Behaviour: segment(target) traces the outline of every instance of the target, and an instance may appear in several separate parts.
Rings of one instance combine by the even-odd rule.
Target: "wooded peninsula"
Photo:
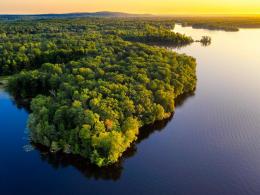
[[[91,18],[77,19],[45,19],[21,21],[1,22],[0,31],[0,76],[9,75],[7,89],[15,98],[29,99],[31,103],[31,112],[28,123],[31,141],[46,146],[53,152],[61,152],[79,155],[85,157],[98,166],[105,166],[117,162],[124,152],[136,139],[141,127],[170,117],[174,111],[175,105],[174,100],[180,95],[194,91],[196,86],[196,62],[194,58],[183,54],[178,54],[155,45],[165,44],[174,46],[190,44],[194,41],[191,37],[170,31],[174,28],[174,22],[167,20],[135,19]]]

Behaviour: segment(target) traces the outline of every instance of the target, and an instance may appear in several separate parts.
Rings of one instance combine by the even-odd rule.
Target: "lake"
[[[198,79],[196,92],[179,101],[175,114],[171,119],[143,129],[137,143],[128,151],[117,165],[100,169],[87,163],[84,159],[60,154],[50,154],[42,148],[33,149],[28,142],[28,132],[26,125],[28,114],[25,109],[17,105],[6,92],[0,90],[0,122],[1,126],[0,137],[0,194],[125,194],[165,194],[188,195],[192,194],[229,195],[255,195],[260,194],[260,37],[260,29],[242,29],[238,32],[208,31],[177,25],[174,31],[184,33],[198,39],[205,34],[213,38],[210,46],[204,47],[197,43],[173,50],[193,56],[197,59],[197,75]]]

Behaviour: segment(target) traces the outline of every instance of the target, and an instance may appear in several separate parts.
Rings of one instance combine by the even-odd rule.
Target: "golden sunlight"
[[[165,14],[260,14],[260,1],[258,0],[202,0],[198,2],[197,0],[183,0],[179,1],[173,0],[126,0],[122,1],[116,0],[97,0],[93,1],[85,0],[55,0],[57,1],[49,0],[28,0],[24,1],[18,0],[10,0],[6,1],[0,1],[0,14],[11,13],[23,14],[26,13],[57,13],[80,12],[112,11],[128,12],[133,13]]]

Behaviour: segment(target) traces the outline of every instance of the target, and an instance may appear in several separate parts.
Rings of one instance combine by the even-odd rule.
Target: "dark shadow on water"
[[[153,124],[142,127],[139,132],[138,139],[136,142],[136,143],[140,143],[144,140],[150,138],[148,137],[157,131],[162,131],[173,118],[174,114],[174,112],[170,117],[170,118],[164,120],[158,121],[157,121]],[[176,98],[175,103],[175,107],[177,108],[181,108],[188,99],[194,96],[195,96],[195,92],[189,92],[191,93],[186,93]]]
[[[201,43],[199,44],[203,47],[207,47],[211,45],[211,42],[204,42],[198,41],[194,41],[193,43],[185,45],[181,45],[171,46],[164,46],[166,45],[162,46],[162,47],[168,50],[181,49],[189,46],[196,43]]]
[[[19,98],[13,98],[12,101],[15,106],[19,109],[24,109],[29,113],[31,112],[30,107],[30,100],[28,99],[24,100]]]
[[[120,159],[120,161],[115,164],[114,165],[100,168],[95,165],[91,164],[88,160],[82,157],[74,155],[61,153],[51,153],[47,148],[40,145],[37,145],[33,144],[36,150],[39,154],[41,159],[43,162],[47,162],[49,164],[56,170],[64,169],[64,168],[72,166],[82,173],[85,177],[89,179],[100,180],[110,180],[114,181],[118,180],[121,176],[123,169],[123,161],[126,159],[131,157],[135,155],[136,151],[136,147],[134,146],[130,148],[124,153],[124,157]]]
[[[182,95],[181,95],[175,99],[175,107],[179,109],[180,108],[182,107],[187,100],[195,96],[195,94],[196,88],[194,91],[187,93],[186,93]]]
[[[154,124],[145,126],[146,127],[141,128],[138,136],[138,140],[127,150],[116,164],[106,167],[100,168],[92,164],[86,159],[75,155],[60,153],[51,153],[47,148],[37,144],[32,144],[40,156],[41,160],[49,164],[56,170],[60,170],[71,166],[75,168],[82,173],[85,177],[89,179],[100,180],[110,180],[114,181],[119,180],[121,176],[124,169],[124,161],[132,157],[137,154],[138,144],[147,139],[156,131],[163,131],[167,125],[173,118],[174,114],[172,114],[170,118],[160,121],[155,122]],[[181,96],[176,99],[176,108],[180,108],[189,98],[195,95],[194,93],[188,93]],[[15,101],[17,106],[24,108],[24,102]]]
[[[210,41],[195,41],[201,44],[200,45],[203,47],[207,47],[210,46],[212,42],[211,43],[211,39]]]

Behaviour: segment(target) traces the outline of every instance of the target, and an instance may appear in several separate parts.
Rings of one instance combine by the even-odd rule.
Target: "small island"
[[[204,46],[209,46],[210,45],[212,41],[211,37],[207,36],[202,36],[202,38],[197,42],[199,42]]]

